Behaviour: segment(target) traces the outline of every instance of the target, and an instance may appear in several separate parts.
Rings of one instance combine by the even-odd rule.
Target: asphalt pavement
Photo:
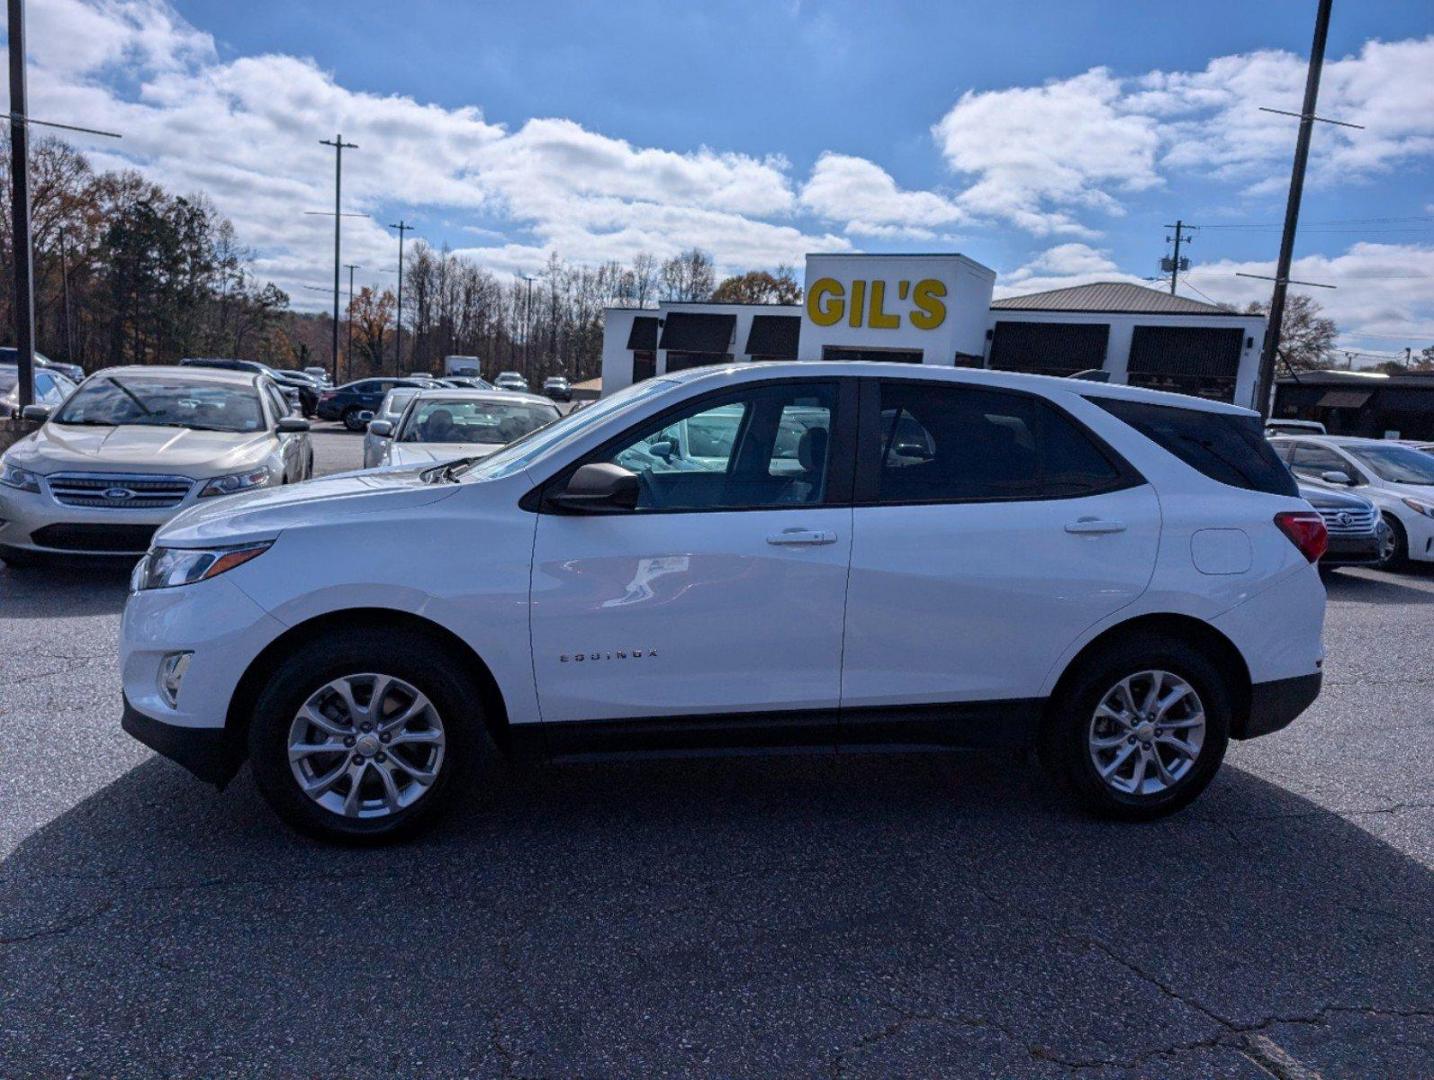
[[[221,795],[121,733],[116,647],[125,571],[0,571],[0,1076],[572,1076],[1413,1077],[1434,1075],[1434,663],[1434,574],[1331,573],[1326,690],[1308,713],[1281,734],[1234,746],[1212,789],[1183,815],[1137,827],[1090,821],[1054,799],[1033,764],[1002,754],[744,758],[520,770],[494,765],[434,833],[401,848],[363,852],[322,846],[287,833],[261,802],[246,771]],[[326,427],[314,437],[320,472],[356,466],[361,438]]]

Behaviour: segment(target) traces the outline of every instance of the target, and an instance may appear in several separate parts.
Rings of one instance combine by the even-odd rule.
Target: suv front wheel
[[[1087,808],[1102,815],[1127,820],[1147,820],[1170,814],[1192,802],[1208,785],[1224,758],[1230,726],[1230,695],[1218,669],[1203,652],[1180,640],[1153,638],[1123,644],[1100,652],[1084,664],[1053,702],[1043,736],[1040,758],[1055,780]]]

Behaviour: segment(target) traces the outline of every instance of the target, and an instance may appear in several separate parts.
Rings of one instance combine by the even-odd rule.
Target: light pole
[[[346,381],[352,381],[352,345],[354,286],[354,271],[360,267],[355,264],[344,264],[349,272],[348,306],[347,310],[348,318],[347,341],[345,354],[346,360]]]
[[[530,357],[531,310],[532,292],[532,284],[537,278],[533,275],[523,274],[523,278],[527,283],[527,295],[525,305],[524,328],[524,360],[523,365],[525,378],[532,378]]]
[[[414,227],[405,223],[402,218],[398,224],[389,224],[389,228],[398,230],[399,236],[398,282],[397,307],[395,315],[396,327],[395,357],[396,373],[402,373],[401,335],[402,321],[403,269],[404,238],[407,231],[411,231]]]
[[[335,140],[320,140],[321,145],[333,146],[336,151],[335,196],[334,270],[333,289],[333,308],[331,377],[334,383],[338,383],[338,327],[340,298],[341,236],[341,223],[343,215],[341,211],[341,187],[342,153],[344,148],[357,149],[357,144],[345,143],[341,134],[336,134]]]

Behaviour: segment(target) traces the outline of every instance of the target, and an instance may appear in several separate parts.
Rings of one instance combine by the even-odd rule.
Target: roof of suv
[[[720,382],[738,374],[758,372],[762,376],[810,376],[834,370],[846,375],[885,379],[902,378],[945,381],[997,388],[1034,390],[1044,393],[1064,393],[1094,399],[1100,398],[1134,400],[1187,409],[1243,416],[1259,416],[1254,411],[1226,403],[1198,397],[1123,385],[1052,376],[972,368],[862,361],[783,361],[779,362],[756,362],[695,368],[658,377],[675,383]]]

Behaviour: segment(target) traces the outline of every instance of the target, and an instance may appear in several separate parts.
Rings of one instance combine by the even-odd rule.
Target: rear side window
[[[1223,414],[1138,401],[1093,396],[1087,399],[1126,423],[1157,444],[1209,478],[1234,487],[1271,494],[1298,496],[1298,489],[1292,474],[1266,440],[1259,417]]]
[[[881,383],[878,461],[875,498],[878,503],[919,503],[1071,498],[1126,486],[1127,476],[1076,424],[1054,407],[1033,396],[955,385],[936,385],[904,380]]]

